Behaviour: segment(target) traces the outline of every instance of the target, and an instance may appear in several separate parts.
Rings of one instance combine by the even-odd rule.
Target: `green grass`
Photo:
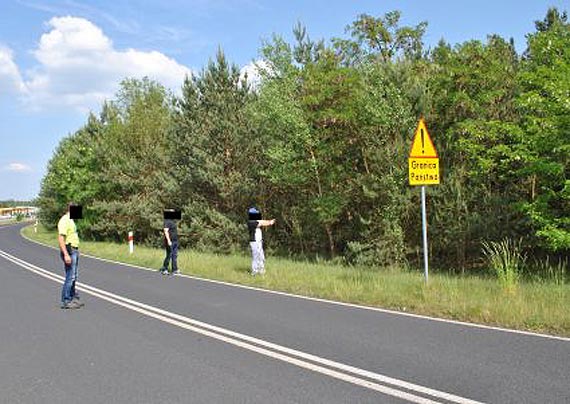
[[[515,291],[506,291],[496,279],[471,276],[460,276],[434,273],[430,275],[429,285],[425,285],[422,273],[418,271],[396,270],[387,270],[347,267],[337,265],[300,262],[268,256],[265,276],[250,277],[249,273],[250,259],[248,255],[221,255],[201,253],[190,250],[181,250],[179,256],[179,266],[182,273],[204,278],[334,300],[477,323],[564,336],[570,336],[570,285],[552,282],[519,282]],[[164,254],[163,250],[136,245],[134,254],[129,254],[127,245],[104,242],[82,242],[81,249],[84,253],[104,258],[151,268],[160,268]],[[22,230],[25,236],[53,246],[57,245],[56,234],[39,227],[36,234],[30,226]]]

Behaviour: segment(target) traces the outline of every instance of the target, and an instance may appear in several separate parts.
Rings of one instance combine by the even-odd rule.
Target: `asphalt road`
[[[80,279],[82,299],[87,305],[79,310],[59,310],[62,266],[56,251],[25,240],[19,234],[20,226],[0,227],[0,403],[359,403],[404,403],[413,402],[470,403],[570,403],[570,340],[481,328],[305,299],[177,276],[165,278],[158,273],[84,257],[80,258]]]

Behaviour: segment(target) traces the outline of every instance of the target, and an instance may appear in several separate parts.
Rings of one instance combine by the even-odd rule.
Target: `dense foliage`
[[[424,50],[422,39],[428,23],[410,27],[400,25],[400,12],[391,12],[379,18],[363,14],[347,27],[347,37],[313,42],[302,25],[295,26],[293,44],[276,35],[261,46],[260,81],[251,85],[221,52],[200,72],[186,79],[178,98],[152,80],[125,79],[115,100],[106,102],[99,116],[91,115],[84,127],[63,140],[50,161],[39,198],[43,222],[53,226],[69,200],[85,205],[86,218],[81,224],[84,236],[97,239],[123,239],[129,230],[135,230],[138,239],[158,244],[162,208],[175,207],[183,209],[182,243],[196,248],[230,252],[244,248],[247,240],[244,222],[247,207],[254,204],[279,221],[268,240],[268,246],[282,254],[311,257],[322,256],[364,265],[395,266],[418,261],[421,243],[419,189],[407,185],[407,156],[418,117],[423,114],[439,154],[443,175],[441,185],[428,188],[431,258],[442,268],[461,270],[476,267],[482,258],[482,242],[524,239],[524,248],[536,255],[567,258],[570,251],[570,27],[566,15],[550,8],[544,20],[536,22],[536,32],[529,34],[526,52],[518,55],[512,42],[491,34],[485,42],[472,40],[452,47],[443,40],[434,49]]]

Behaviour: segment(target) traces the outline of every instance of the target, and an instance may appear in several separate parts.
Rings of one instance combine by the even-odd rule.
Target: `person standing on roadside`
[[[60,251],[60,256],[64,263],[65,275],[61,296],[61,309],[76,309],[85,305],[80,301],[79,296],[76,291],[76,282],[78,278],[79,244],[79,239],[75,223],[73,218],[81,218],[81,207],[70,202],[67,208],[67,212],[61,217],[58,223],[58,240]]]
[[[248,208],[248,228],[250,245],[252,257],[251,275],[261,274],[265,274],[265,257],[263,248],[262,231],[262,227],[266,227],[271,226],[275,223],[275,219],[267,220],[263,220],[260,211],[254,207]]]
[[[165,251],[166,255],[161,270],[162,275],[178,274],[177,260],[179,243],[177,226],[175,220],[180,218],[181,214],[180,212],[173,209],[164,210],[164,223],[163,227]],[[171,271],[168,269],[171,261]]]

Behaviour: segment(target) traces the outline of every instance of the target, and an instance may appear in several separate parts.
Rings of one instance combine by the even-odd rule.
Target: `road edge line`
[[[179,274],[175,276],[232,287],[236,287],[261,292],[323,303],[337,305],[345,307],[373,311],[388,314],[444,323],[481,329],[541,338],[558,340],[570,342],[570,337],[565,337],[507,328],[467,322],[436,317],[432,317],[425,315],[410,313],[370,306],[361,305],[315,297],[299,295],[287,292],[278,291],[251,286],[232,283],[224,281],[198,277],[193,275]],[[137,269],[153,272],[158,272],[154,269],[98,257],[88,254],[82,253],[83,256],[109,263],[127,266]],[[22,234],[23,226],[19,233],[23,238],[31,242],[56,250],[58,248],[32,239]]]

